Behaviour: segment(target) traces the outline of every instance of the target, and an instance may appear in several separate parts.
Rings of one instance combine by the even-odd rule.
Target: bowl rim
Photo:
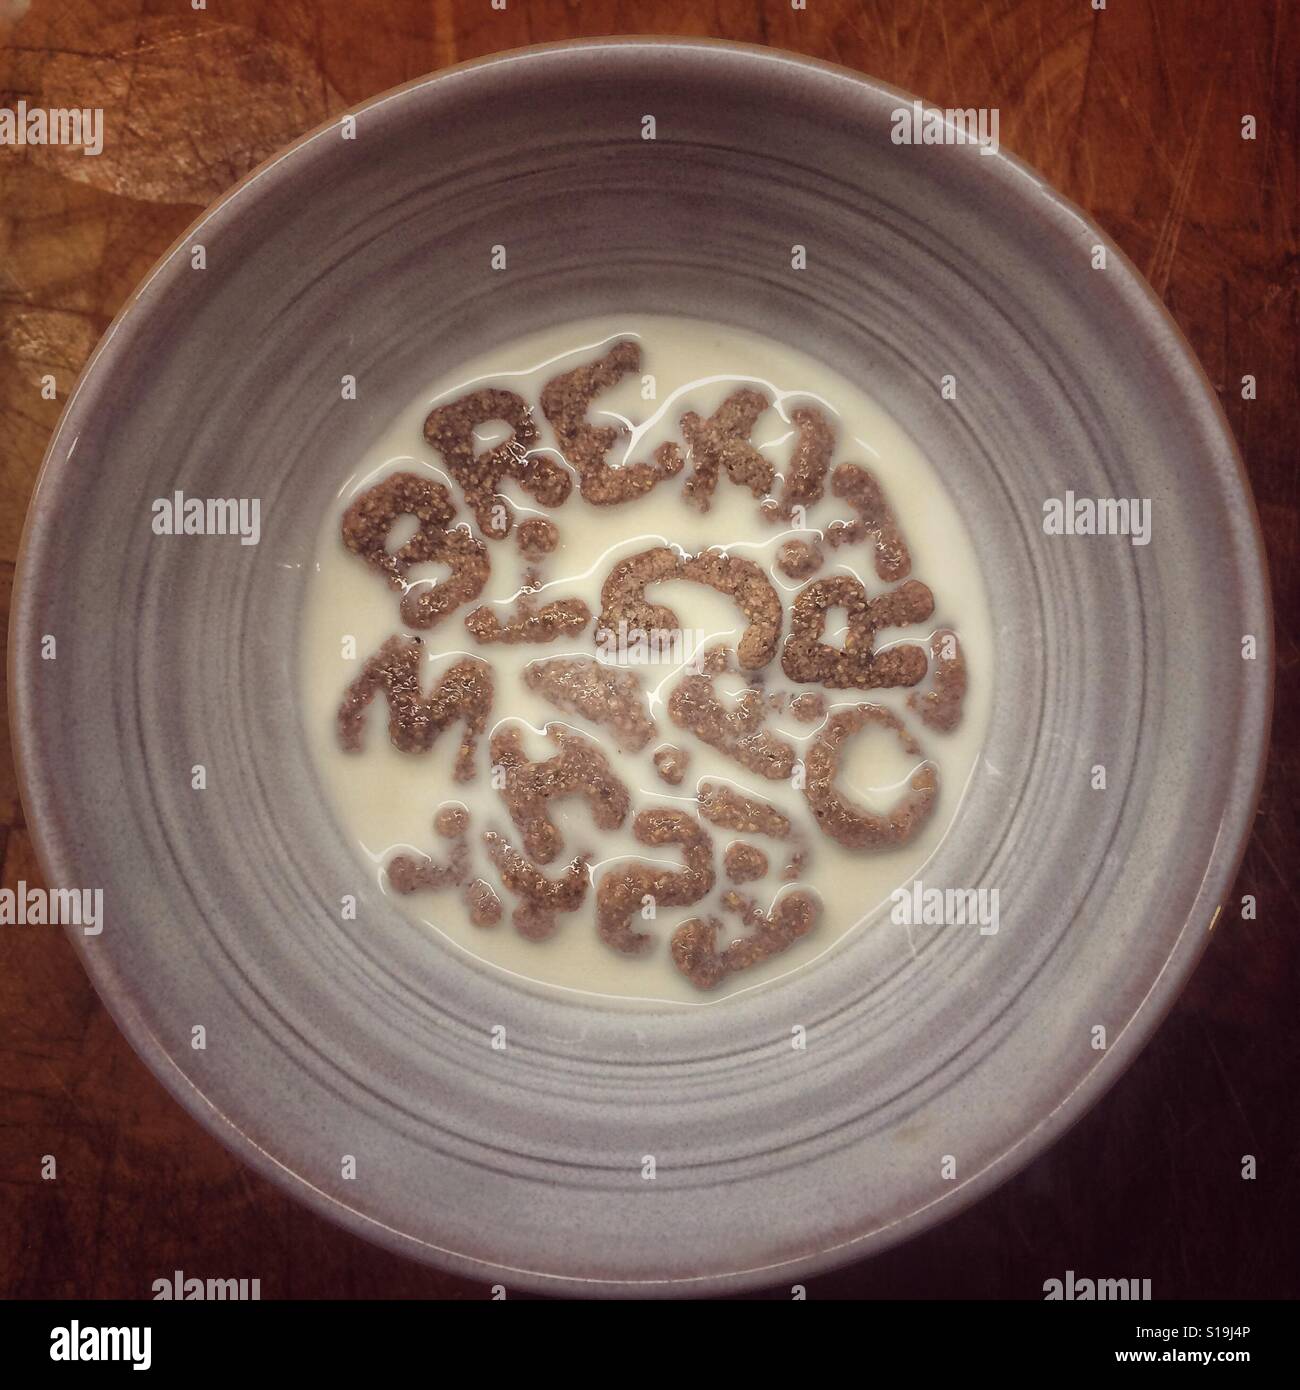
[[[1045,1152],[1092,1108],[1125,1072],[1169,1013],[1208,944],[1243,859],[1263,785],[1270,741],[1276,669],[1273,607],[1263,534],[1248,474],[1218,394],[1179,325],[1139,269],[1092,217],[1064,196],[1032,166],[1000,145],[992,158],[981,161],[987,179],[1013,187],[1028,177],[1042,196],[1016,202],[1023,215],[1054,227],[1083,223],[1104,247],[1125,306],[1171,349],[1171,370],[1181,369],[1209,409],[1201,431],[1234,466],[1253,547],[1239,578],[1245,599],[1257,602],[1266,619],[1266,681],[1245,714],[1255,716],[1260,734],[1252,760],[1237,767],[1228,800],[1240,810],[1225,814],[1187,919],[1131,1019],[1069,1093],[1003,1152],[949,1192],[901,1217],[816,1252],[741,1271],[675,1278],[610,1280],[519,1269],[444,1248],[388,1225],[323,1191],[254,1141],[181,1071],[126,991],[119,989],[74,926],[65,929],[102,1003],[137,1055],[184,1110],[241,1161],[317,1214],[385,1249],[479,1281],[510,1279],[518,1287],[551,1295],[632,1297],[712,1295],[765,1287],[784,1280],[819,1274],[873,1256],[969,1208]],[[115,315],[81,370],[47,445],[27,508],[16,558],[7,648],[10,739],[26,826],[48,887],[71,884],[75,851],[45,828],[29,786],[28,769],[38,757],[24,720],[31,667],[32,585],[28,574],[34,537],[49,522],[49,483],[69,465],[63,439],[80,395],[126,348],[118,330],[146,302],[146,291],[210,218],[344,121],[472,72],[584,50],[649,48],[771,65],[774,77],[790,70],[848,82],[908,106],[921,98],[850,67],[767,45],[693,36],[627,34],[556,41],[502,50],[441,68],[353,104],[270,155],[213,201],[171,242]],[[1214,907],[1202,927],[1200,908]]]

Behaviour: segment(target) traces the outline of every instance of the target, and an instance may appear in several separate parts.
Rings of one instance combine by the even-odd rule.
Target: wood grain
[[[483,0],[213,0],[198,13],[187,0],[0,0],[0,104],[103,106],[114,137],[98,160],[52,149],[0,150],[0,611],[7,615],[21,524],[45,444],[94,342],[151,263],[206,203],[265,155],[331,114],[436,67],[530,42],[617,33],[695,34],[772,44],[858,68],[943,105],[999,107],[1002,140],[1102,223],[1149,278],[1200,355],[1242,446],[1266,531],[1276,601],[1279,686],[1270,778],[1238,884],[1202,966],[1158,1037],[1113,1093],[1056,1148],[971,1212],[896,1252],[810,1283],[809,1296],[1041,1297],[1042,1280],[1065,1271],[1152,1279],[1157,1297],[1297,1296],[1300,1280],[1288,1241],[1299,1223],[1294,1078],[1300,1056],[1297,843],[1297,381],[1297,73],[1300,69],[1300,15],[1283,0],[1110,0],[1101,12],[1084,0],[808,0],[806,9],[731,0],[510,0],[502,12]],[[176,1269],[205,1276],[261,1278],[264,1297],[483,1297],[486,1288],[388,1256],[307,1213],[233,1160],[167,1097],[114,1029],[61,934],[0,928],[0,1295],[147,1297],[151,1281]],[[0,748],[0,846],[5,884],[39,881],[7,744]],[[40,1180],[41,1155],[57,1155],[58,1181]],[[1243,893],[1257,897],[1258,920],[1238,920]],[[1257,1155],[1259,1179],[1240,1180],[1241,1155]],[[1257,378],[1257,400],[1242,399],[1244,375]],[[1257,118],[1257,139],[1241,139],[1245,115]],[[56,378],[57,400],[41,398],[46,374]]]

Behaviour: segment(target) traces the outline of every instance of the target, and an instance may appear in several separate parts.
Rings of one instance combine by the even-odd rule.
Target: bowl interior
[[[28,529],[12,637],[19,751],[29,810],[52,882],[105,889],[105,932],[79,943],[96,982],[135,1044],[186,1104],[252,1161],[363,1233],[456,1267],[549,1288],[645,1291],[771,1282],[875,1248],[955,1209],[1045,1144],[1115,1077],[1171,1001],[1203,944],[1252,814],[1268,714],[1269,618],[1250,501],[1214,398],[1164,313],[1109,241],[1018,163],[968,146],[895,146],[890,113],[908,98],[839,71],[761,49],[634,39],[537,50],[452,70],[383,98],[297,145],[212,210],[141,289],[90,367],[53,443]],[[1000,933],[918,929],[914,956],[883,972],[860,932],[827,968],[686,1016],[556,1001],[522,991],[416,932],[370,887],[347,922],[339,902],[358,888],[353,856],[322,802],[299,721],[297,627],[318,525],[359,452],[427,382],[470,356],[547,324],[610,311],[681,312],[755,330],[822,357],[884,404],[943,475],[976,541],[997,624],[997,687],[988,744],[967,800],[930,873],[933,881],[1000,891]],[[176,492],[262,499],[259,545],[153,535],[151,503]],[[1044,535],[1044,501],[1075,496],[1151,500],[1152,538]],[[40,659],[42,635],[57,636],[57,661]]]

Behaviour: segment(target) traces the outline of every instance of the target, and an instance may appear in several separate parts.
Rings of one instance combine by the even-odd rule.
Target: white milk
[[[833,946],[916,876],[954,818],[986,732],[993,670],[993,628],[973,544],[934,471],[894,420],[822,362],[756,336],[685,318],[638,316],[583,321],[523,338],[471,363],[412,403],[356,464],[322,526],[304,624],[302,699],[310,741],[338,821],[359,850],[359,871],[374,876],[415,930],[435,932],[447,945],[531,985],[634,999],[709,1004],[820,961],[820,969],[835,969]],[[422,435],[428,410],[486,384],[507,387],[533,405],[543,448],[555,455],[555,441],[539,406],[541,387],[554,376],[597,359],[619,338],[637,339],[653,391],[634,373],[592,401],[589,420],[630,426],[626,460],[646,460],[665,438],[682,442],[678,418],[690,408],[707,417],[740,384],[763,390],[775,404],[759,420],[751,439],[783,472],[796,436],[789,410],[813,403],[832,421],[838,439],[831,463],[858,461],[878,478],[911,550],[911,574],[935,593],[934,617],[922,627],[883,631],[876,644],[926,640],[940,626],[956,630],[967,662],[969,683],[962,720],[951,734],[932,731],[906,705],[907,690],[825,691],[829,707],[877,702],[901,717],[937,770],[940,792],[934,812],[911,844],[882,852],[850,852],[819,832],[799,791],[751,772],[670,723],[665,703],[683,668],[667,661],[634,667],[648,692],[659,735],[640,753],[619,752],[601,727],[557,709],[521,682],[522,667],[541,658],[596,655],[592,629],[548,644],[478,645],[462,624],[475,605],[496,602],[505,621],[526,567],[513,536],[487,543],[493,572],[480,598],[423,632],[426,692],[451,662],[467,654],[485,658],[495,671],[496,696],[474,783],[453,783],[450,768],[464,726],[451,725],[426,755],[400,753],[387,740],[387,706],[381,691],[367,710],[362,752],[342,752],[334,720],[344,690],[386,638],[405,631],[396,591],[340,541],[339,520],[354,497],[394,470],[421,473],[447,485],[459,508],[455,524],[473,522],[460,491]],[[645,956],[627,957],[601,942],[595,927],[595,884],[609,867],[632,860],[682,867],[679,848],[650,849],[623,831],[596,831],[580,798],[552,803],[550,815],[564,835],[564,850],[541,871],[554,877],[577,852],[590,852],[593,884],[583,905],[543,943],[523,939],[509,921],[513,904],[477,839],[489,827],[521,844],[489,775],[488,737],[500,721],[523,721],[527,756],[543,760],[556,751],[542,730],[553,721],[579,730],[605,748],[638,809],[653,805],[692,810],[698,781],[724,782],[778,806],[795,822],[813,852],[799,886],[814,889],[823,903],[819,924],[791,948],[703,993],[673,967],[668,943],[677,924],[707,913],[723,917],[717,948],[747,931],[716,900],[729,886],[720,861],[727,844],[741,837],[768,855],[769,877],[739,888],[769,907],[789,846],[705,824],[714,838],[718,886],[706,900],[631,924],[655,938]],[[612,507],[591,506],[574,490],[552,517],[560,531],[560,547],[542,560],[538,604],[578,596],[598,615],[600,584],[618,559],[662,543],[693,553],[713,545],[761,564],[788,606],[800,586],[775,568],[776,551],[787,538],[813,539],[833,518],[854,519],[850,507],[828,495],[809,514],[807,532],[765,522],[749,492],[720,476],[709,512],[699,513],[680,498],[690,461],[682,471],[636,501]],[[446,859],[449,844],[432,830],[434,812],[447,801],[469,808],[477,873],[496,888],[505,912],[493,928],[472,926],[458,888],[396,895],[382,867],[397,852]],[[916,767],[892,735],[870,730],[851,739],[842,762],[840,788],[871,810],[884,810],[902,793]],[[734,648],[744,624],[729,597],[697,584],[676,581],[650,588],[647,596],[674,609],[684,625]],[[813,579],[850,572],[874,595],[881,592],[870,540],[832,550]],[[650,758],[664,742],[690,752],[686,781],[674,788],[661,780]],[[781,711],[769,726],[802,753],[818,728]],[[544,512],[512,480],[504,485],[519,522]],[[818,691],[785,678],[778,657],[764,670],[765,690]],[[479,427],[483,449],[509,434],[499,423]],[[833,611],[823,640],[839,645],[844,614]],[[388,545],[392,549],[413,530],[403,517]],[[744,678],[724,675],[719,691],[737,691]],[[346,636],[355,638],[355,658],[343,658]]]

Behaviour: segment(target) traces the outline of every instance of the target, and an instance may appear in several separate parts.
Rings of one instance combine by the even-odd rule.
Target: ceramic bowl
[[[27,522],[11,631],[14,732],[28,817],[49,883],[104,889],[104,931],[73,936],[96,987],[135,1048],[187,1109],[253,1167],[334,1220],[393,1249],[486,1280],[558,1293],[687,1294],[783,1284],[881,1249],[960,1210],[1040,1152],[1106,1090],[1144,1044],[1189,975],[1229,889],[1257,799],[1270,712],[1271,623],[1257,522],[1236,449],[1208,381],[1152,292],[1104,234],[1005,150],[895,144],[893,113],[912,99],[856,74],[771,50],[697,41],[628,38],[542,47],[453,68],[385,95],[308,136],[246,178],[183,236],[117,317],[86,370],[53,439]],[[995,708],[975,779],[931,869],[933,881],[999,889],[1000,933],[921,929],[906,963],[880,968],[878,918],[820,965],[712,1009],[636,1010],[535,994],[419,932],[372,885],[345,922],[340,899],[358,888],[356,861],[319,790],[298,713],[298,625],[319,522],[362,449],[424,385],[469,356],[551,323],[614,310],[690,313],[765,333],[822,357],[884,404],[935,463],[972,531],[997,619]],[[262,499],[258,546],[153,535],[151,503],[184,495]],[[1045,535],[1043,502],[1066,495],[1150,500],[1152,538]],[[492,245],[508,246],[508,271],[489,270]],[[358,400],[341,399],[342,375],[357,376]]]

